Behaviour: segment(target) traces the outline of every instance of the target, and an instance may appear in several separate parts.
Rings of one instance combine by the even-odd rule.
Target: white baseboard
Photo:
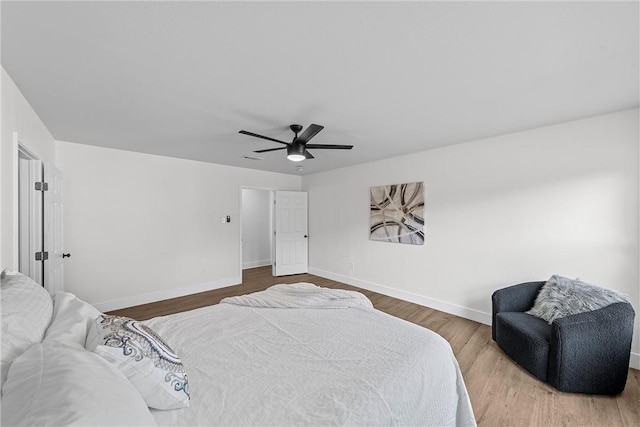
[[[309,268],[309,273],[322,277],[341,282],[361,288],[420,305],[488,325],[491,325],[491,314],[453,304],[443,301],[404,291],[376,283],[361,280],[313,268]]]
[[[178,297],[184,296],[235,285],[242,283],[242,277],[233,277],[200,284],[192,285],[156,292],[109,300],[97,303],[92,303],[99,311],[104,312],[155,302]]]
[[[640,370],[640,354],[638,353],[631,352],[630,365],[630,367],[636,369],[636,370]]]
[[[243,270],[248,269],[272,265],[272,261],[270,259],[266,260],[254,261],[243,262],[242,268]]]
[[[420,305],[454,315],[491,326],[492,318],[491,313],[486,313],[416,294],[396,289],[391,287],[336,274],[318,269],[310,268],[309,273],[322,277],[337,281],[361,288]],[[629,366],[640,371],[640,354],[631,352]]]
[[[491,325],[491,314],[482,312],[457,305],[379,284],[345,276],[310,267],[308,273],[330,279],[399,299],[410,302],[447,313],[488,325]],[[92,304],[100,311],[105,312],[160,301],[240,284],[242,283],[241,277],[231,277],[201,284],[186,286],[174,289],[110,300]],[[629,366],[640,371],[640,354],[632,352]]]

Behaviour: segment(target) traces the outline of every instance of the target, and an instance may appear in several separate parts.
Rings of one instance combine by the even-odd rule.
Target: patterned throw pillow
[[[130,318],[100,314],[97,318],[87,341],[87,349],[92,350],[119,368],[138,390],[149,407],[157,409],[175,409],[188,407],[190,399],[187,374],[181,360],[167,344],[151,329],[145,325]]]

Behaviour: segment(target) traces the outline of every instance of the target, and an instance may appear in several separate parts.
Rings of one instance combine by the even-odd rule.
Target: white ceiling
[[[2,64],[56,139],[243,167],[295,174],[306,174],[631,108],[639,106],[639,2],[236,2],[1,2]],[[298,164],[286,160],[284,150],[261,154],[262,161],[242,159],[256,149],[277,148],[278,144],[238,134],[242,129],[289,141],[293,136],[288,124],[322,124],[326,128],[313,139],[313,144],[353,144],[352,151],[310,150],[317,158],[303,161],[304,171],[296,171]]]

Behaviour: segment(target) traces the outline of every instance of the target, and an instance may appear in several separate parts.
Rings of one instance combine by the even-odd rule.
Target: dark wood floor
[[[142,320],[197,308],[218,303],[222,298],[258,291],[278,283],[310,282],[323,287],[357,290],[366,295],[377,309],[422,326],[438,333],[449,341],[460,365],[470,396],[478,426],[640,426],[640,371],[630,369],[628,382],[624,392],[614,397],[562,393],[540,382],[517,366],[492,341],[490,327],[482,324],[400,300],[309,274],[272,278],[270,267],[262,267],[243,271],[243,284],[226,288],[115,311],[111,313]]]

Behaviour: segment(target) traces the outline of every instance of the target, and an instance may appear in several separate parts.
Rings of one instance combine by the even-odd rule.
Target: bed
[[[216,305],[141,322],[105,315],[73,295],[62,291],[51,298],[39,287],[26,291],[28,280],[15,274],[2,282],[2,425],[154,425],[165,426],[226,425],[475,425],[475,419],[459,366],[447,341],[434,332],[374,309],[368,299],[358,292],[321,288],[309,283],[275,286],[261,292],[226,299]],[[40,333],[30,324],[31,336],[16,344],[26,322],[32,322],[35,310],[44,314],[38,323],[47,327]],[[27,309],[29,316],[21,319],[19,311]],[[20,328],[10,325],[20,318]],[[22,294],[14,298],[17,288]]]

